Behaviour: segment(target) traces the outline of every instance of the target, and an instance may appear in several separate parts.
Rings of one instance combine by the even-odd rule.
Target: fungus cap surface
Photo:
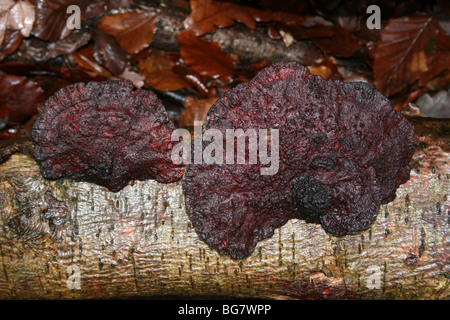
[[[256,129],[279,130],[279,169],[275,175],[261,175],[260,169],[266,167],[258,160],[258,164],[228,164],[224,155],[223,164],[192,164],[187,167],[184,182],[187,208],[194,226],[201,238],[221,253],[236,259],[246,258],[254,249],[257,242],[273,235],[274,230],[292,218],[299,218],[314,223],[320,223],[327,232],[336,235],[343,235],[363,230],[369,227],[376,218],[380,205],[394,200],[396,188],[409,179],[410,162],[417,141],[411,125],[402,115],[393,110],[388,100],[378,91],[369,87],[366,83],[344,83],[315,76],[297,62],[281,62],[262,70],[249,83],[242,83],[229,91],[213,105],[205,119],[203,130],[216,129],[222,133],[225,147],[226,129]],[[269,137],[267,141],[269,152],[275,146]],[[210,142],[203,141],[203,150]]]
[[[106,81],[74,84],[60,90],[46,101],[32,129],[32,137],[36,144],[34,152],[36,158],[40,163],[42,175],[48,179],[69,178],[79,181],[92,182],[106,187],[113,191],[118,191],[125,187],[132,180],[140,180],[153,179],[165,183],[175,182],[181,178],[184,172],[184,166],[174,165],[171,160],[171,152],[173,145],[171,134],[175,128],[168,116],[161,102],[153,92],[138,89],[134,90],[131,81]]]

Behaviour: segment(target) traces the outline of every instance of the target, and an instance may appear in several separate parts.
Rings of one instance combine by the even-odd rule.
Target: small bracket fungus
[[[174,182],[180,179],[185,171],[183,166],[172,164],[171,153],[172,148],[171,135],[175,127],[168,117],[163,105],[154,93],[140,89],[134,90],[131,81],[107,81],[103,82],[78,83],[62,89],[47,100],[32,129],[32,137],[36,144],[34,151],[35,158],[39,161],[42,175],[48,179],[69,178],[78,181],[92,182],[104,186],[115,192],[121,190],[132,180],[154,179],[159,182],[166,183]]]
[[[339,236],[360,231],[369,227],[376,218],[380,205],[392,201],[397,187],[409,180],[410,162],[417,140],[409,122],[392,108],[387,98],[364,83],[343,83],[311,75],[308,70],[296,62],[276,63],[260,72],[249,82],[241,84],[229,91],[211,107],[203,126],[204,131],[214,129],[222,132],[223,146],[227,145],[227,152],[223,154],[222,164],[192,164],[187,167],[184,182],[186,205],[194,226],[201,238],[221,253],[236,259],[244,258],[251,254],[258,242],[273,235],[274,230],[293,218],[300,218],[312,223],[320,223],[327,232]],[[250,129],[279,130],[279,169],[274,175],[261,175],[259,170],[267,164],[262,161],[254,164],[248,162],[251,141],[244,146],[246,163],[228,163],[227,158],[229,141],[225,141],[226,130],[242,128],[246,133]],[[275,144],[269,137],[265,142],[269,151],[275,151]],[[203,140],[203,150],[211,143]],[[257,139],[261,147],[261,136]]]

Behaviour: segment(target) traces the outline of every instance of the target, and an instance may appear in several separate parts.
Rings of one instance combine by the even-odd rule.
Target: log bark
[[[5,153],[13,153],[0,167],[0,299],[46,298],[51,299],[140,297],[170,295],[228,296],[252,298],[351,298],[448,299],[450,295],[450,199],[448,193],[450,182],[450,162],[448,121],[417,121],[415,125],[420,141],[412,162],[411,179],[397,190],[396,200],[382,207],[376,221],[370,229],[362,233],[338,238],[325,233],[320,226],[293,219],[276,231],[273,237],[259,243],[253,254],[245,260],[235,261],[220,255],[199,239],[185,211],[181,182],[165,185],[150,181],[136,182],[115,194],[97,185],[67,180],[48,181],[40,175],[38,165],[26,150],[33,147],[29,141],[28,146],[7,148],[2,146],[1,158],[6,159]]]

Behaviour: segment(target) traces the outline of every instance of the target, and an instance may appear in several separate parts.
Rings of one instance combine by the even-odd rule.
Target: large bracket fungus
[[[64,177],[79,181],[91,182],[108,187],[112,191],[118,191],[125,187],[131,180],[155,179],[159,182],[168,183],[179,180],[184,172],[184,166],[172,164],[171,155],[172,146],[171,135],[175,128],[160,101],[153,92],[133,88],[131,81],[118,81],[79,83],[63,88],[47,100],[33,127],[32,137],[36,144],[34,151],[35,158],[40,162],[41,171],[44,178],[55,179]]]
[[[225,147],[226,129],[279,130],[279,171],[272,175],[261,175],[262,163],[227,163],[224,152],[222,164],[190,164],[186,170],[184,182],[187,209],[199,236],[211,246],[235,259],[245,258],[253,251],[258,241],[272,236],[274,230],[293,218],[299,218],[314,223],[320,223],[327,232],[339,236],[360,231],[369,227],[375,219],[381,205],[394,200],[396,188],[409,179],[410,163],[417,141],[410,123],[392,108],[387,98],[364,83],[345,83],[321,78],[310,74],[308,70],[296,62],[275,64],[259,72],[250,82],[241,84],[229,91],[212,106],[203,125],[203,131],[213,129],[221,131]],[[269,150],[275,151],[273,142],[269,137],[267,141]],[[203,148],[207,147],[211,142],[203,141]],[[244,149],[249,155],[249,143]]]

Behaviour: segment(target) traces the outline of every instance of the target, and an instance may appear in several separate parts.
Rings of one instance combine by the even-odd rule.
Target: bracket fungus
[[[230,90],[212,106],[205,119],[203,131],[214,129],[222,133],[221,145],[229,145],[237,151],[237,144],[225,142],[226,130],[241,128],[247,133],[251,130],[279,130],[279,168],[275,174],[261,175],[259,170],[267,164],[260,161],[256,164],[248,162],[251,140],[244,146],[246,163],[227,163],[225,153],[220,164],[214,163],[190,164],[186,169],[184,183],[187,209],[199,237],[222,254],[230,255],[233,259],[241,259],[250,255],[258,242],[273,235],[274,230],[293,218],[302,219],[312,223],[319,223],[329,233],[340,236],[366,229],[374,222],[381,204],[394,200],[397,187],[409,179],[410,163],[417,141],[411,124],[400,114],[392,108],[387,98],[364,83],[345,83],[314,76],[303,66],[295,62],[282,62],[273,65],[259,72],[250,82],[241,84]],[[269,135],[266,147],[272,152],[277,151],[274,139]],[[212,142],[202,141],[204,149]]]
[[[171,160],[172,143],[171,138],[172,131],[176,128],[169,118],[162,103],[153,92],[139,89],[134,90],[131,81],[116,81],[77,83],[61,89],[46,101],[32,129],[32,137],[35,143],[34,156],[40,162],[41,174],[48,179],[69,178],[78,181],[92,182],[106,187],[112,191],[116,192],[122,189],[132,180],[154,179],[159,182],[168,183],[177,181],[183,176],[184,166],[173,164]]]

